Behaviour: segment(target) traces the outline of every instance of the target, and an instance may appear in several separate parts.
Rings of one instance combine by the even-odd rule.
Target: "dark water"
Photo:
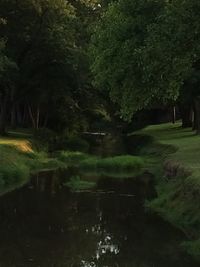
[[[123,182],[117,181],[112,179],[100,180],[98,190],[79,193],[70,193],[68,188],[62,186],[63,174],[61,179],[57,174],[41,174],[40,177],[35,177],[29,185],[21,189],[6,195],[0,198],[0,267],[99,267],[197,267],[197,265],[181,251],[179,244],[184,237],[180,233],[158,218],[146,212],[143,207],[145,197],[150,195],[152,190],[149,182],[140,182],[127,179]]]

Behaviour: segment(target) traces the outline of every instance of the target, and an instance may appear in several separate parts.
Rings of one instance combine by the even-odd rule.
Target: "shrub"
[[[47,128],[39,128],[35,133],[35,140],[34,144],[38,150],[44,150],[51,151],[54,147],[56,144],[56,133],[51,130]]]
[[[67,149],[68,150],[73,151],[88,152],[89,148],[89,143],[85,140],[77,136],[72,137],[68,138],[64,143],[63,141],[63,149]]]

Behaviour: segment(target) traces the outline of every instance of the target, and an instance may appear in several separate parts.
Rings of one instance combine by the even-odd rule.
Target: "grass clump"
[[[127,155],[124,156],[119,156],[104,158],[91,158],[84,160],[80,163],[80,169],[87,171],[95,171],[101,174],[107,175],[112,174],[111,176],[120,177],[124,177],[124,173],[129,175],[125,175],[126,177],[130,177],[130,174],[135,176],[140,174],[143,170],[144,164],[143,160],[139,157]]]
[[[57,154],[57,159],[65,163],[69,166],[79,166],[79,165],[82,161],[87,160],[91,158],[93,158],[87,154],[81,152],[65,151],[61,151],[61,152]]]
[[[75,176],[71,177],[70,181],[66,182],[65,185],[69,187],[73,192],[80,191],[88,190],[93,188],[97,185],[95,184],[97,183],[88,181],[81,180],[79,176]]]
[[[102,174],[109,175],[116,177],[130,177],[130,175],[134,175],[135,176],[141,174],[143,171],[144,165],[144,161],[140,157],[128,155],[111,157],[105,158],[101,158],[89,155],[81,152],[77,152],[63,151],[64,152],[60,152],[57,156],[58,160],[63,162],[67,164],[69,166],[74,166],[79,168],[80,170],[88,172],[92,172]]]
[[[97,163],[97,167],[102,170],[110,172],[114,171],[118,172],[134,172],[136,175],[141,173],[142,168],[144,167],[144,163],[142,159],[139,157],[127,155],[123,155],[125,156],[119,156],[111,157],[99,160]]]

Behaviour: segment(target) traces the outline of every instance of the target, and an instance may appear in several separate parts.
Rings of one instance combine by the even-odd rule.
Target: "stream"
[[[0,267],[195,267],[200,266],[181,251],[180,242],[185,239],[181,233],[156,216],[145,210],[144,206],[145,200],[154,194],[153,184],[147,179],[139,181],[130,177],[123,180],[116,178],[98,177],[97,189],[80,192],[72,192],[62,183],[71,175],[67,173],[46,172],[33,177],[27,186],[5,195],[0,198]],[[92,175],[86,179],[93,179]],[[79,174],[84,178],[85,174]]]

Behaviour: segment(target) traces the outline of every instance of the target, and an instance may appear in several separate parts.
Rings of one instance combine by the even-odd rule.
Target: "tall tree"
[[[190,99],[194,98],[196,118],[200,118],[199,111],[199,96],[198,87],[199,81],[198,74],[200,26],[199,22],[200,6],[199,2],[186,0],[186,1],[177,0],[169,1],[125,0],[111,5],[97,26],[93,35],[91,48],[91,52],[93,61],[92,66],[92,70],[95,76],[95,81],[98,87],[108,90],[112,100],[118,103],[121,107],[122,116],[129,120],[136,111],[158,102],[164,104],[175,103],[181,94],[180,100],[184,103],[190,94]]]

